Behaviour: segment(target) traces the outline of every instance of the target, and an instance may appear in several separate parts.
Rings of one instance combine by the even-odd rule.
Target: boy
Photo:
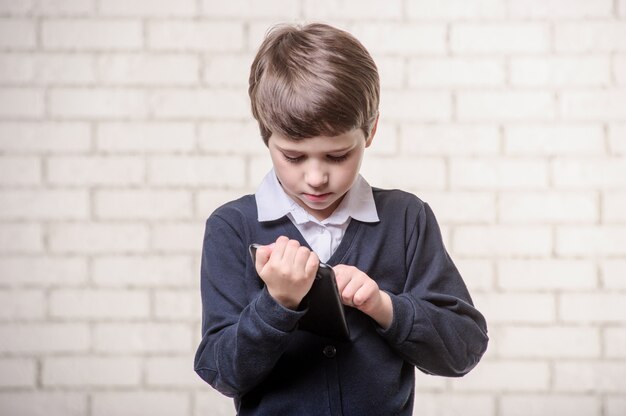
[[[268,33],[251,67],[249,91],[253,111],[274,166],[256,192],[220,207],[207,219],[201,270],[201,291],[203,304],[202,339],[195,358],[195,371],[217,390],[234,399],[238,415],[412,415],[415,367],[431,375],[460,376],[472,369],[483,355],[488,341],[485,320],[473,306],[468,291],[444,247],[437,222],[429,206],[410,193],[373,188],[358,174],[364,151],[374,140],[378,120],[379,80],[376,66],[366,49],[348,33],[326,25],[314,24],[302,27],[282,26]],[[308,308],[300,302],[311,287],[320,260],[333,266],[350,330],[350,341],[337,341],[300,330],[297,324]],[[257,252],[255,264],[247,254],[250,243],[265,244]]]

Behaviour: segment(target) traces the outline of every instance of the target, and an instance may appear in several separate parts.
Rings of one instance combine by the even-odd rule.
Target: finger
[[[364,283],[356,292],[353,297],[353,302],[356,307],[362,306],[370,300],[378,291],[378,287],[374,281],[370,281]]]
[[[346,286],[349,282],[351,280],[351,276],[348,268],[343,265],[338,265],[332,268],[334,272],[337,285],[338,291],[341,294]]]
[[[294,268],[296,255],[298,251],[301,246],[297,240],[288,240],[286,244],[281,263],[286,267],[290,269]]]
[[[359,290],[363,283],[360,279],[356,278],[352,278],[348,283],[343,289],[341,293],[342,299],[344,303],[350,306],[354,306],[354,296],[358,290]]]
[[[279,261],[281,260],[286,247],[286,245],[289,240],[288,238],[284,236],[280,236],[276,241],[274,244],[273,251],[272,249],[270,260],[275,261]]]
[[[302,272],[303,277],[307,275],[306,272],[306,265],[311,251],[307,247],[301,246],[297,248],[294,258],[294,270]]]
[[[261,246],[257,248],[255,255],[255,268],[259,274],[268,261],[272,252],[272,246]]]
[[[319,267],[319,259],[316,253],[312,251],[310,251],[305,266],[305,271],[306,277],[312,280],[315,276]]]

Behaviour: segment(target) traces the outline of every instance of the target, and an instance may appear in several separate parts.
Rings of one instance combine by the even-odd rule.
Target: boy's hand
[[[265,283],[269,293],[275,300],[283,306],[290,309],[296,309],[313,284],[319,264],[319,259],[317,255],[306,247],[300,245],[297,240],[291,240],[281,235],[272,245],[259,247],[256,252],[256,258],[255,267],[260,277]]]
[[[355,267],[344,265],[338,265],[333,268],[335,273],[338,289],[343,303],[348,306],[354,307],[373,318],[382,328],[387,329],[391,324],[393,317],[393,310],[390,296],[385,292],[380,290],[376,282],[366,274]]]

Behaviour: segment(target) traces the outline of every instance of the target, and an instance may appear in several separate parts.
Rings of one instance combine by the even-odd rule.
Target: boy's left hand
[[[338,289],[340,295],[344,304],[348,306],[354,307],[373,318],[379,325],[385,329],[390,326],[393,318],[393,310],[390,296],[385,292],[380,290],[376,282],[363,272],[354,266],[342,265],[338,265],[332,268],[335,273]]]

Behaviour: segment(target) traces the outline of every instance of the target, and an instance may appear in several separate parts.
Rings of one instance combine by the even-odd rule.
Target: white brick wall
[[[192,371],[192,358],[200,336],[199,259],[204,220],[218,205],[254,190],[270,164],[247,101],[247,79],[250,62],[267,28],[282,21],[325,21],[355,33],[378,62],[382,85],[380,130],[363,163],[363,173],[374,186],[406,188],[430,203],[440,221],[445,240],[477,303],[488,319],[492,343],[482,363],[465,378],[450,380],[417,374],[415,415],[465,414],[479,416],[621,416],[626,414],[626,183],[626,0],[416,0],[368,1],[66,0],[0,0],[0,415],[90,416],[121,415],[233,416],[232,402],[210,389]]]

